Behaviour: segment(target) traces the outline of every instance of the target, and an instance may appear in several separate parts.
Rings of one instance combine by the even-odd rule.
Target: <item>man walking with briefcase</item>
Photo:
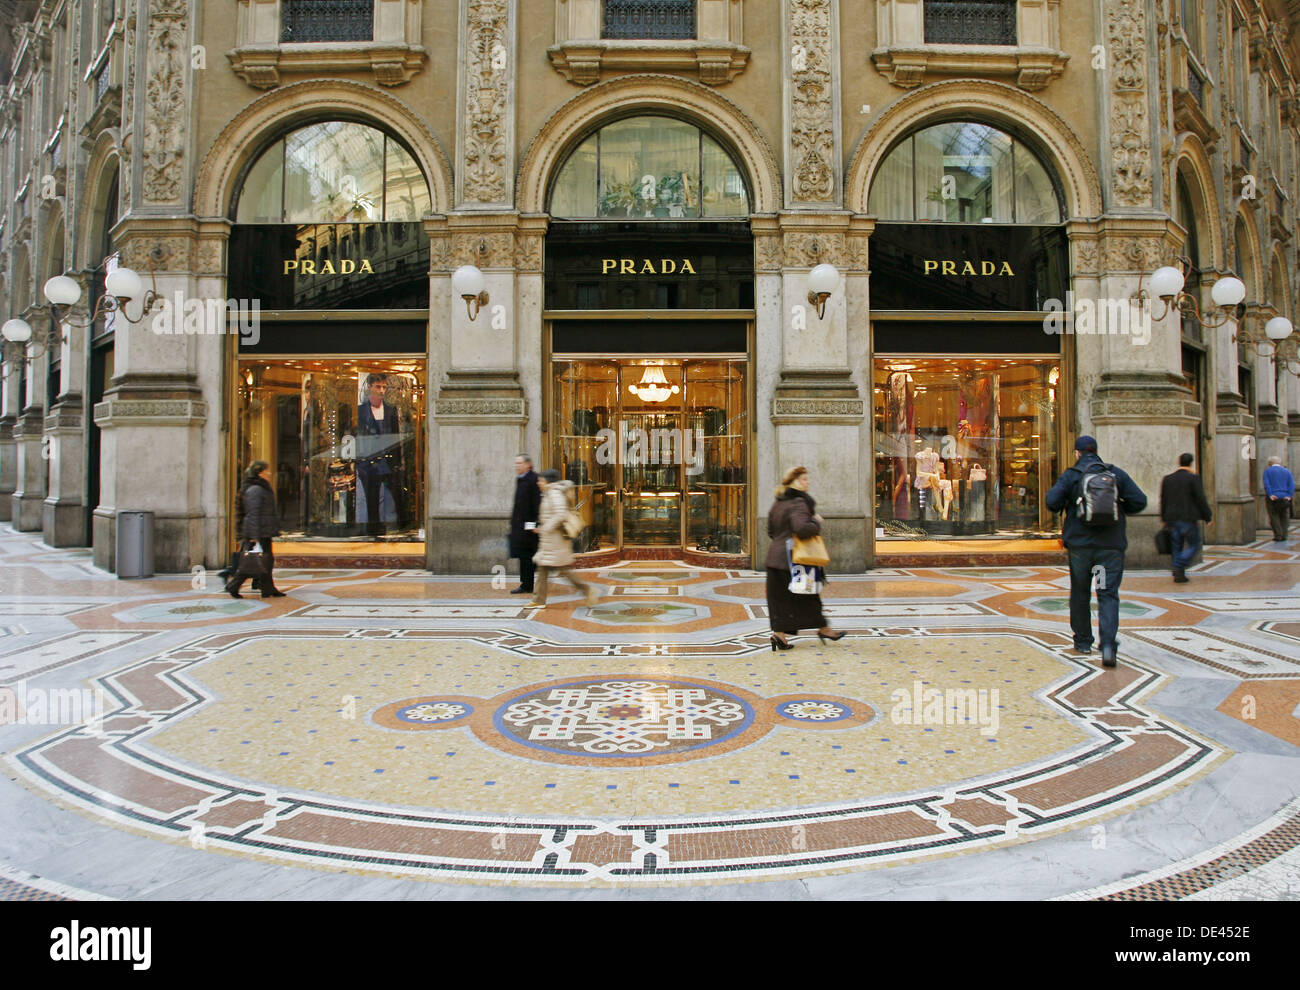
[[[1186,568],[1191,565],[1201,547],[1200,521],[1212,521],[1212,512],[1205,494],[1201,477],[1192,470],[1194,454],[1184,452],[1179,459],[1180,469],[1162,478],[1160,504],[1161,518],[1169,533],[1173,580],[1177,583],[1187,583]]]

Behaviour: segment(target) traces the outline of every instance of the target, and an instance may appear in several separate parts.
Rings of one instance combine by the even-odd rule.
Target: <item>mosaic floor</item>
[[[643,561],[592,572],[603,594],[592,608],[570,593],[537,610],[486,577],[446,577],[410,570],[284,569],[276,577],[287,598],[231,600],[203,573],[123,582],[95,570],[84,550],[52,550],[6,528],[0,539],[0,899],[202,897],[691,896],[689,887],[724,885],[737,896],[946,898],[979,897],[1138,899],[1300,897],[1300,543],[1211,548],[1185,586],[1156,571],[1125,574],[1119,667],[1109,670],[1071,649],[1065,570],[1053,567],[898,568],[833,579],[824,597],[832,623],[850,634],[835,644],[799,636],[794,652],[770,652],[761,574]]]

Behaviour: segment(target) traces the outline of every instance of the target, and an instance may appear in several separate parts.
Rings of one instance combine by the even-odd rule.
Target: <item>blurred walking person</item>
[[[1271,456],[1263,476],[1268,516],[1275,542],[1286,542],[1292,507],[1292,502],[1296,487],[1295,479],[1290,470],[1283,465],[1281,456]]]
[[[545,607],[549,580],[552,575],[564,577],[579,592],[585,594],[588,607],[595,605],[600,597],[597,588],[581,579],[573,569],[575,558],[570,537],[565,532],[564,523],[571,509],[568,493],[575,487],[572,481],[560,480],[560,472],[550,468],[538,475],[538,485],[542,494],[537,531],[539,535],[539,548],[534,559],[537,567],[534,596],[529,605]]]
[[[239,571],[245,570],[245,560],[254,544],[260,544],[265,568],[259,577],[262,598],[283,597],[284,593],[275,588],[273,578],[274,564],[272,538],[280,534],[275,496],[271,486],[269,463],[260,460],[253,462],[245,472],[239,503],[242,515],[236,527],[243,542]],[[242,598],[239,592],[246,575],[238,572],[224,588],[233,598]]]
[[[515,458],[516,486],[512,511],[510,530],[508,535],[510,556],[519,560],[520,584],[510,594],[532,594],[534,590],[535,565],[533,559],[539,547],[537,529],[542,496],[531,459],[528,455],[522,454]]]
[[[1195,455],[1184,452],[1179,459],[1180,468],[1162,479],[1160,497],[1160,509],[1161,519],[1170,532],[1173,580],[1177,583],[1187,583],[1186,568],[1191,565],[1201,546],[1200,521],[1212,522],[1212,512],[1204,491],[1202,478],[1192,470]]]
[[[766,596],[771,632],[770,639],[772,651],[793,649],[788,637],[796,634],[802,629],[816,629],[820,640],[839,640],[846,634],[832,630],[827,622],[823,610],[820,594],[800,594],[791,590],[792,573],[789,541],[797,538],[804,540],[820,535],[823,517],[817,513],[815,500],[809,495],[810,479],[807,467],[799,466],[787,471],[775,493],[775,500],[769,512],[768,534],[771,539],[766,556]]]

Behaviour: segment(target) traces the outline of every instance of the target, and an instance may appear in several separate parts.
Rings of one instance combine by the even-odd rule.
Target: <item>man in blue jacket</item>
[[[1294,476],[1282,463],[1281,457],[1274,456],[1269,458],[1268,466],[1263,474],[1263,478],[1269,522],[1276,542],[1284,542],[1287,538],[1293,498],[1296,486]]]
[[[1068,553],[1071,584],[1070,611],[1075,650],[1086,654],[1091,652],[1093,640],[1091,625],[1091,590],[1095,579],[1098,602],[1098,635],[1104,667],[1114,667],[1116,663],[1120,583],[1122,578],[1126,547],[1126,516],[1140,512],[1147,506],[1147,497],[1124,471],[1100,460],[1095,439],[1085,435],[1076,440],[1076,465],[1066,469],[1046,496],[1046,505],[1052,512],[1063,512],[1063,541]],[[1084,476],[1108,470],[1116,479],[1115,521],[1108,525],[1095,525],[1085,521],[1079,500]]]

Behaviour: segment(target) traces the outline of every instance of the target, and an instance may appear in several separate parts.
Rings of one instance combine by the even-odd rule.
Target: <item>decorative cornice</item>
[[[234,72],[250,86],[259,89],[272,89],[281,85],[282,77],[287,74],[329,75],[350,71],[370,71],[375,82],[387,88],[406,84],[423,68],[428,56],[426,50],[419,45],[361,42],[357,43],[320,43],[238,47],[226,53]]]
[[[701,82],[714,87],[729,83],[747,67],[752,51],[743,45],[717,41],[616,40],[570,40],[553,46],[546,50],[552,66],[569,82],[584,86],[596,83],[604,72],[642,72],[697,71]]]
[[[102,428],[135,427],[160,427],[175,426],[196,427],[206,422],[207,404],[200,400],[180,400],[162,399],[150,400],[136,399],[118,400],[114,399],[95,404],[93,411],[93,419],[96,425]]]
[[[871,54],[872,62],[880,73],[894,85],[903,88],[913,88],[925,83],[928,78],[936,75],[989,76],[1014,76],[1018,87],[1028,91],[1041,91],[1063,74],[1070,57],[1067,52],[1043,48],[969,45],[924,45],[920,46],[892,46],[876,49]]]

